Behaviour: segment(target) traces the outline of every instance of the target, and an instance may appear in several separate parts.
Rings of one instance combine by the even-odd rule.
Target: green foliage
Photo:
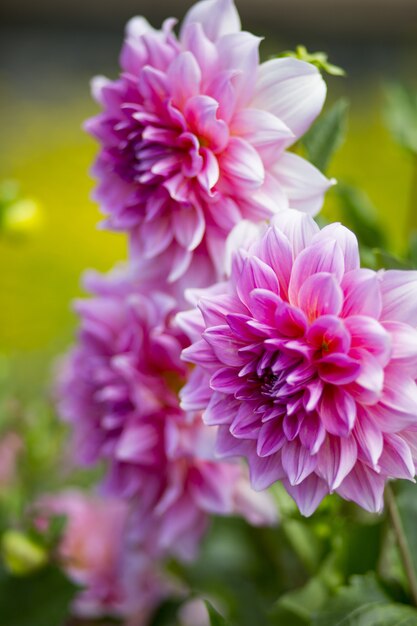
[[[372,248],[385,247],[386,243],[386,238],[377,220],[377,211],[365,193],[354,186],[341,182],[336,186],[335,191],[342,213],[343,223],[354,231],[362,245]]]
[[[285,51],[278,56],[283,57],[290,57],[302,60],[315,66],[322,72],[335,76],[345,76],[346,72],[342,68],[330,63],[328,60],[328,55],[323,52],[316,52],[312,53],[308,51],[306,47],[302,45],[298,45],[295,51]]]
[[[385,91],[385,98],[384,117],[387,125],[397,143],[403,148],[412,154],[417,155],[417,90],[402,84],[394,83],[386,86]]]
[[[373,574],[352,577],[349,585],[338,590],[335,596],[329,599],[313,617],[312,626],[400,626],[417,626],[417,611],[407,606],[394,603],[381,586]]]
[[[62,626],[69,611],[69,606],[77,589],[59,570],[51,566],[45,568],[30,576],[20,577],[9,575],[4,572],[0,573],[0,609],[1,623],[8,626]]]
[[[210,626],[229,626],[226,620],[222,616],[213,606],[210,602],[206,601],[205,604],[206,605],[209,616],[210,622]]]
[[[303,138],[302,143],[306,150],[308,159],[320,170],[326,171],[333,155],[344,142],[347,130],[347,122],[349,103],[347,99],[341,98],[327,111],[322,115],[306,134]]]

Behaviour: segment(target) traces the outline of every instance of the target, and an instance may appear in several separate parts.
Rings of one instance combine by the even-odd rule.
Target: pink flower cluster
[[[258,50],[260,39],[242,30],[233,0],[201,0],[186,15],[178,36],[174,35],[175,20],[166,20],[161,31],[154,30],[142,17],[130,20],[120,60],[122,72],[116,81],[97,78],[92,89],[103,111],[87,122],[87,130],[99,140],[101,147],[93,172],[98,180],[95,196],[107,216],[105,226],[128,233],[129,262],[106,276],[87,274],[86,286],[92,297],[76,303],[81,322],[78,344],[62,364],[59,377],[59,412],[73,427],[74,447],[81,463],[105,462],[107,497],[120,499],[123,534],[135,558],[140,580],[146,580],[149,563],[171,556],[187,560],[195,555],[211,514],[242,514],[253,524],[273,523],[277,517],[267,494],[256,494],[239,459],[218,460],[214,442],[221,457],[246,457],[253,487],[259,491],[280,479],[305,515],[311,514],[326,494],[334,491],[368,510],[381,511],[384,484],[390,477],[413,479],[417,457],[417,274],[412,272],[379,272],[359,268],[358,245],[354,234],[336,223],[320,231],[312,218],[320,210],[329,181],[309,163],[287,149],[304,134],[322,108],[326,90],[318,68],[293,58],[274,59],[260,65]],[[81,576],[88,593],[106,599],[108,578]],[[95,572],[96,544],[69,547],[81,550],[81,561]],[[186,296],[199,306],[187,311]],[[100,504],[90,519],[102,519]],[[108,571],[98,559],[98,570]]]
[[[246,249],[234,254],[230,280],[200,293],[199,310],[179,314],[179,321],[194,343],[183,352],[185,359],[197,365],[182,393],[185,409],[203,410],[204,423],[219,426],[217,449],[222,456],[246,456],[250,465],[252,485],[257,489],[264,489],[277,480],[281,480],[304,514],[309,516],[327,493],[334,491],[370,511],[382,510],[384,483],[391,478],[414,479],[417,460],[417,273],[402,271],[377,272],[360,268],[357,239],[351,232],[339,224],[332,224],[320,230],[310,217],[295,211],[287,211],[275,217],[271,226]]]
[[[286,151],[308,128],[321,110],[327,90],[317,67],[291,58],[275,59],[259,64],[259,38],[241,30],[239,17],[232,0],[205,0],[196,4],[186,15],[177,38],[173,30],[176,20],[166,20],[161,31],[154,30],[143,18],[132,18],[127,27],[127,38],[120,57],[122,73],[114,82],[99,76],[93,83],[93,94],[104,110],[86,124],[86,128],[102,145],[93,172],[99,183],[95,196],[108,217],[106,224],[109,228],[130,232],[133,254],[163,263],[170,281],[176,281],[193,264],[199,263],[214,279],[221,270],[224,242],[232,227],[243,218],[258,221],[290,206],[314,215],[320,210],[324,193],[330,183],[318,170],[298,156]]]
[[[184,558],[194,557],[211,513],[222,514],[241,513],[254,523],[274,523],[276,515],[267,498],[261,497],[253,502],[244,492],[249,488],[243,467],[236,463],[216,461],[214,457],[214,433],[205,427],[198,412],[183,412],[179,405],[178,392],[187,379],[187,370],[180,358],[182,349],[189,344],[186,337],[176,324],[175,315],[178,310],[175,300],[165,292],[144,290],[129,268],[119,269],[107,278],[91,273],[85,282],[96,297],[77,302],[76,308],[82,319],[79,344],[62,364],[60,376],[60,413],[74,428],[75,448],[81,462],[91,463],[105,458],[109,468],[105,486],[111,494],[133,501],[130,530],[135,541],[146,544],[148,554],[162,555],[169,553]]]
[[[57,516],[65,516],[65,528],[58,547],[58,560],[72,581],[83,588],[76,596],[72,609],[74,615],[91,618],[99,617],[103,615],[128,618],[128,626],[145,626],[150,615],[156,606],[171,590],[172,584],[144,551],[130,550],[126,540],[126,528],[128,517],[128,505],[119,499],[88,495],[79,490],[71,489],[56,494],[44,496],[36,503],[36,525],[41,532],[47,528],[50,520]]]

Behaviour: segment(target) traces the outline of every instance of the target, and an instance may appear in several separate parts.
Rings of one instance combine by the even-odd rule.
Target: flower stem
[[[410,551],[405,534],[397,504],[394,493],[391,486],[388,484],[385,489],[385,495],[386,503],[392,527],[397,543],[404,569],[409,585],[411,597],[414,605],[417,606],[417,578],[413,563],[411,558]]]

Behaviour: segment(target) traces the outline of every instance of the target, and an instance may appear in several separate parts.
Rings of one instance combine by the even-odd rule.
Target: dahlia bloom
[[[375,271],[360,268],[357,240],[354,234],[339,224],[332,224],[320,230],[310,216],[289,210],[276,216],[272,224],[249,247],[233,254],[230,280],[214,288],[200,291],[199,310],[179,314],[178,321],[194,343],[183,352],[184,359],[197,365],[182,393],[182,407],[187,410],[203,410],[204,423],[218,426],[217,450],[222,456],[243,456],[248,459],[253,488],[261,490],[280,479],[304,515],[310,515],[327,493],[334,492],[370,511],[382,510],[384,483],[391,478],[414,479],[417,458],[417,271]]]
[[[127,551],[126,546],[126,525],[128,517],[128,506],[120,500],[89,495],[77,490],[71,489],[56,494],[43,496],[36,504],[37,524],[40,530],[45,527],[52,516],[61,515],[66,516],[66,525],[58,549],[58,557],[69,577],[83,589],[76,596],[72,609],[75,615],[89,618],[110,615],[129,618],[140,613],[143,619],[132,622],[136,626],[145,625],[145,618],[168,592],[168,582],[163,580],[156,571],[156,567],[145,553]]]
[[[203,423],[200,415],[180,410],[178,392],[187,379],[187,369],[181,358],[181,350],[190,342],[175,322],[176,302],[171,296],[149,289],[134,278],[131,267],[104,277],[89,273],[86,286],[95,294],[94,298],[76,303],[76,309],[82,318],[79,343],[62,364],[59,376],[58,403],[62,417],[74,426],[75,451],[82,462],[89,463],[104,459],[109,467],[105,484],[108,493],[134,501],[134,521],[130,524],[132,539],[139,544],[146,542],[148,552],[158,555],[171,552],[185,559],[194,555],[211,513],[223,514],[242,513],[253,523],[272,523],[276,515],[268,499],[250,497],[244,469],[240,464],[217,461],[214,457],[214,435]]]
[[[131,233],[132,254],[152,258],[167,252],[169,280],[174,281],[186,271],[195,255],[212,270],[212,280],[220,268],[225,238],[235,224],[244,218],[257,222],[280,210],[290,207],[314,214],[320,210],[324,194],[330,183],[318,170],[298,156],[286,151],[308,128],[321,110],[327,90],[319,72],[313,65],[291,58],[273,59],[259,65],[259,38],[241,30],[239,17],[232,0],[203,0],[191,8],[185,17],[178,38],[174,32],[175,19],[165,20],[161,31],[153,29],[144,18],[136,17],[128,23],[126,40],[120,57],[121,75],[115,82],[98,76],[93,83],[93,95],[104,110],[86,123],[86,128],[102,145],[93,172],[99,183],[94,196],[108,216],[106,227]]]

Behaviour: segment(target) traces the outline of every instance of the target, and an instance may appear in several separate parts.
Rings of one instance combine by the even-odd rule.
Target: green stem
[[[385,489],[385,495],[386,503],[393,530],[397,543],[404,569],[409,585],[411,597],[414,605],[417,606],[417,578],[413,563],[411,558],[410,551],[404,531],[401,519],[397,505],[394,493],[390,485],[388,484]]]

